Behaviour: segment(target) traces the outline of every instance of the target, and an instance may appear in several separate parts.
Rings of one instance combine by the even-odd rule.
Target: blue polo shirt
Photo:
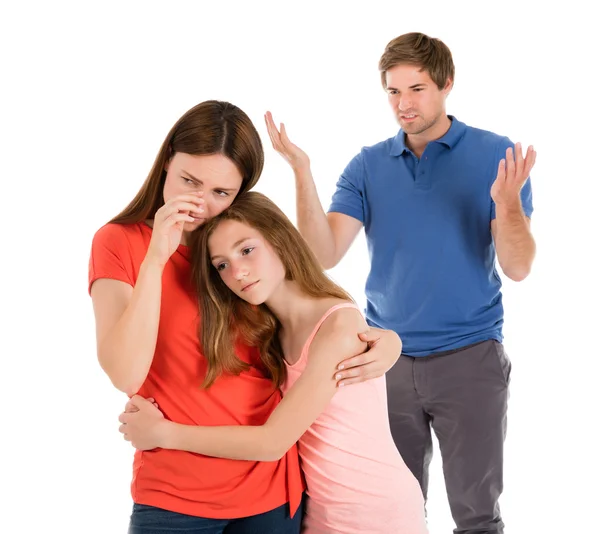
[[[496,177],[499,162],[505,155],[506,148],[514,145],[508,138],[468,126],[450,116],[452,126],[443,137],[428,144],[420,159],[406,146],[402,130],[394,137],[370,147],[365,147],[348,165],[339,179],[329,211],[342,213],[361,221],[364,225],[371,265],[366,284],[366,319],[370,325],[397,331],[403,342],[403,354],[418,356],[454,349],[488,339],[502,340],[503,311],[500,280],[495,265],[495,250],[491,233],[491,221],[495,216],[495,206],[491,198],[490,189]],[[521,192],[523,210],[529,218],[533,212],[531,184],[529,178]]]

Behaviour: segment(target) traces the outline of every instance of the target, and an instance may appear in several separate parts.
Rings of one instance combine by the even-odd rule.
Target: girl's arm
[[[335,371],[340,360],[354,355],[365,348],[366,344],[358,339],[357,332],[365,329],[365,323],[360,312],[351,308],[344,308],[335,312],[325,320],[310,346],[307,365],[305,370],[271,415],[266,423],[260,426],[224,426],[202,427],[177,424],[163,419],[158,410],[142,399],[138,406],[139,412],[121,414],[120,421],[125,424],[120,429],[135,447],[148,449],[156,447],[183,450],[209,456],[241,460],[264,461],[278,461],[292,447],[326,407],[336,392]]]

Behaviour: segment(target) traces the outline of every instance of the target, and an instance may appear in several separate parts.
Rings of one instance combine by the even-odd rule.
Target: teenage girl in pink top
[[[203,319],[202,345],[205,356],[217,362],[234,357],[232,340],[238,337],[261,348],[264,362],[270,367],[276,386],[282,386],[284,397],[265,424],[254,426],[222,426],[204,427],[181,425],[166,420],[154,405],[137,396],[131,400],[140,410],[128,420],[126,437],[138,448],[149,449],[158,447],[184,450],[210,456],[251,461],[277,461],[297,442],[308,489],[308,498],[303,531],[307,534],[426,534],[423,496],[417,481],[403,462],[392,440],[388,421],[385,378],[381,377],[346,388],[336,388],[336,366],[340,360],[360,352],[362,342],[354,334],[367,325],[348,294],[328,278],[295,227],[273,203],[260,193],[250,192],[239,196],[235,203],[223,213],[209,221],[192,236],[190,246]]]

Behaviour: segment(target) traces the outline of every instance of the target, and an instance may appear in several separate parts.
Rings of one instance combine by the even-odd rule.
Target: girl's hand
[[[335,376],[338,387],[362,382],[382,376],[396,363],[402,353],[402,343],[398,335],[392,331],[371,327],[368,331],[358,334],[360,339],[368,343],[367,351],[341,362],[338,366],[338,371]]]

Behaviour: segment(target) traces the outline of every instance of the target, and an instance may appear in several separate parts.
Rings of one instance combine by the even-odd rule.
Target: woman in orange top
[[[197,295],[192,285],[188,240],[189,233],[227,208],[238,194],[253,187],[261,174],[264,156],[259,134],[245,113],[227,102],[207,101],[193,107],[180,118],[164,140],[146,182],[124,211],[97,231],[93,240],[89,268],[89,288],[95,312],[98,359],[115,386],[126,394],[154,398],[170,421],[190,425],[263,425],[282,398],[279,389],[273,388],[269,366],[257,350],[239,343],[235,348],[239,361],[209,362],[202,354],[197,333],[200,323]],[[223,460],[183,451],[161,450],[135,453],[131,489],[134,504],[129,534],[160,534],[192,532],[239,534],[254,532],[290,533],[299,531],[304,486],[295,446],[277,462]],[[375,348],[346,364],[348,376],[360,374],[354,363],[372,362],[362,366],[362,377],[381,374],[396,361],[391,333],[385,333]],[[369,333],[369,341],[379,334]]]
[[[417,480],[402,460],[392,438],[388,417],[385,378],[381,377],[350,388],[337,389],[333,376],[339,359],[359,351],[362,342],[351,334],[365,325],[365,320],[348,294],[328,278],[299,232],[282,212],[265,196],[254,191],[240,195],[233,205],[193,234],[190,243],[195,284],[202,301],[202,345],[207,358],[236,359],[230,340],[238,335],[259,345],[264,360],[271,362],[275,384],[283,386],[284,398],[264,425],[202,427],[176,424],[165,420],[158,409],[139,397],[133,397],[129,404],[138,407],[138,412],[121,414],[121,430],[137,449],[150,450],[156,447],[184,450],[230,459],[277,461],[297,442],[308,489],[303,534],[426,534],[424,498]],[[236,316],[236,324],[231,325],[231,316]],[[397,339],[397,352],[402,349]]]

